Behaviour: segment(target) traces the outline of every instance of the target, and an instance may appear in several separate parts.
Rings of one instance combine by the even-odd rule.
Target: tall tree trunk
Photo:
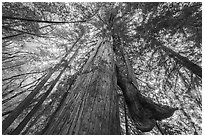
[[[96,49],[93,55],[89,59],[82,72],[81,76],[78,77],[70,92],[62,106],[55,116],[50,125],[47,129],[44,134],[120,134],[120,124],[119,115],[118,98],[117,93],[115,88],[116,84],[116,78],[113,57],[113,53],[112,48],[109,42],[105,42],[99,41]]]

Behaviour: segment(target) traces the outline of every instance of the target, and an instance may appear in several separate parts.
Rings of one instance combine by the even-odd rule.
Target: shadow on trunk
[[[125,100],[127,104],[130,115],[135,124],[137,128],[144,132],[147,132],[152,130],[156,124],[156,120],[161,120],[172,116],[175,110],[177,110],[177,108],[173,108],[165,105],[158,104],[154,102],[149,98],[146,97],[142,95],[135,85],[126,78],[120,74],[119,68],[116,65],[117,79],[117,83],[121,89],[125,98]]]

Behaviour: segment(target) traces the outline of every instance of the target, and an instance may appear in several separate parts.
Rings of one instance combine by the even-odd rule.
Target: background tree
[[[201,3],[95,3],[33,3],[29,2],[20,3],[16,2],[12,3],[4,2],[2,6],[2,99],[3,134],[201,134],[201,113],[202,109],[201,96],[202,71],[201,64],[202,13]]]

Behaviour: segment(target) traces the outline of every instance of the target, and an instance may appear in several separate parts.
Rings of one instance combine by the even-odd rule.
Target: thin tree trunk
[[[63,105],[56,115],[52,123],[48,128],[45,134],[86,134],[86,135],[91,134],[120,134],[119,108],[118,103],[117,93],[115,89],[116,80],[115,73],[113,58],[113,52],[109,42],[103,43],[100,40],[94,54],[90,58],[91,61],[88,61],[83,70],[84,73],[78,78],[72,88],[70,93],[65,100]]]
[[[22,135],[28,134],[27,133],[31,127],[35,124],[36,124],[36,123],[38,120],[43,114],[43,113],[49,109],[49,105],[50,106],[53,104],[54,100],[53,100],[42,109],[44,110],[42,110],[38,113],[37,113],[35,118],[30,122],[29,123],[25,130],[22,132]]]
[[[4,133],[6,130],[11,124],[21,113],[27,106],[30,103],[37,93],[39,93],[40,90],[51,76],[57,68],[59,66],[57,65],[52,69],[48,72],[48,73],[42,80],[29,95],[8,115],[10,116],[8,116],[3,120],[2,125],[2,132]]]
[[[22,121],[17,127],[11,134],[15,135],[20,134],[20,133],[32,117],[37,111],[40,107],[41,105],[50,93],[56,84],[63,73],[65,71],[66,67],[64,67],[62,71],[61,69],[61,71],[57,78],[53,81],[51,85],[44,95],[42,96],[38,102],[33,108]]]
[[[177,53],[171,49],[162,45],[163,46],[160,46],[168,55],[176,60],[182,65],[192,72],[193,73],[201,78],[202,78],[202,68],[188,59],[187,57],[184,57]]]
[[[66,54],[65,55],[58,64],[55,65],[55,67],[50,69],[48,73],[35,88],[19,105],[3,120],[2,125],[3,125],[2,128],[2,132],[3,134],[6,130],[13,122],[21,113],[27,106],[32,100],[35,96],[41,89],[47,81],[52,75],[60,66],[61,65],[67,66],[70,63],[77,53],[80,46],[76,49],[76,51],[73,56],[68,60],[70,61],[66,61],[66,57],[68,56],[68,53],[70,53],[76,44],[81,38],[80,36],[73,45],[70,50],[66,50]],[[65,64],[62,64],[63,63]]]
[[[47,23],[59,24],[72,23],[86,22],[86,20],[72,21],[67,22],[53,21],[48,21],[42,20],[30,19],[26,18],[14,17],[6,16],[2,16],[2,20],[10,19],[13,20],[27,21],[32,22]]]
[[[17,34],[8,36],[2,37],[2,40],[12,38],[23,34],[25,33],[21,33]]]
[[[66,90],[67,90],[62,96],[60,100],[60,102],[56,109],[49,118],[46,119],[49,119],[45,121],[48,121],[46,125],[42,130],[43,131],[37,132],[39,133],[36,133],[40,135],[45,133],[49,127],[53,122],[54,118],[57,113],[61,108],[62,107],[65,100],[68,95],[69,91],[71,87],[74,83],[77,77],[77,74],[75,74],[69,79],[68,80],[68,84],[65,86],[67,86]]]

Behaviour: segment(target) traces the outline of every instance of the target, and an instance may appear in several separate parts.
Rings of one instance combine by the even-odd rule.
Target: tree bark
[[[63,102],[64,104],[66,98],[68,95],[69,91],[71,87],[74,83],[76,81],[77,75],[79,74],[78,72],[76,73],[70,77],[66,83],[66,87],[67,86],[65,91],[66,91],[61,97],[59,104],[56,109],[48,119],[47,117],[48,121],[45,126],[41,131],[36,134],[39,134],[40,135],[45,133],[50,126],[52,124],[55,117],[55,116],[59,110],[60,110],[63,105]]]
[[[27,21],[32,22],[47,23],[59,24],[72,23],[86,22],[86,20],[72,21],[67,22],[53,21],[48,21],[42,20],[30,19],[26,18],[14,17],[6,16],[2,16],[3,21],[4,20],[9,19],[14,20]]]
[[[66,59],[67,57],[70,52],[72,51],[76,44],[81,38],[80,36],[75,42],[72,47],[68,50],[66,50],[66,54],[64,56],[60,61],[59,63],[54,66],[54,67],[49,70],[47,74],[39,83],[34,89],[20,104],[5,118],[2,123],[2,132],[4,133],[6,130],[14,121],[28,105],[32,100],[35,96],[35,95],[39,93],[39,92],[42,88],[44,85],[56,70],[60,68],[60,66],[68,67],[67,65],[71,62],[77,53],[80,46],[77,48],[75,52],[69,60],[68,62]]]
[[[118,100],[116,89],[115,90],[116,80],[115,71],[113,57],[113,52],[111,46],[109,42],[105,42],[99,41],[98,45],[94,53],[90,58],[90,59],[85,66],[82,74],[76,81],[72,88],[70,93],[65,100],[65,101],[53,120],[53,122],[47,129],[44,134],[79,134],[77,135],[84,134],[120,134],[120,128]]]
[[[51,76],[58,67],[58,63],[55,67],[50,70],[47,74],[35,88],[20,104],[8,115],[10,116],[8,116],[3,120],[2,125],[2,132],[3,134],[6,130],[13,122],[21,113],[28,105],[30,103],[37,93],[39,93],[40,90]]]
[[[117,83],[118,85],[121,89],[123,93],[131,118],[134,122],[136,127],[143,132],[147,132],[152,130],[156,124],[156,120],[161,120],[169,117],[173,115],[174,111],[178,109],[176,108],[171,108],[171,107],[160,104],[154,103],[151,99],[144,96],[140,93],[134,73],[132,66],[131,66],[128,58],[121,44],[119,36],[113,36],[114,44],[114,51],[116,54],[117,66],[116,64]]]
[[[66,65],[57,77],[52,83],[50,87],[49,88],[40,99],[38,102],[26,116],[22,121],[17,127],[11,134],[14,135],[20,134],[20,133],[32,117],[38,110],[47,97],[50,93],[58,81],[65,70],[66,69]]]
[[[171,57],[177,61],[182,65],[192,72],[193,73],[201,78],[202,78],[202,68],[198,65],[189,60],[187,57],[184,57],[177,53],[171,49],[167,47],[162,45],[162,46],[160,46],[162,50],[163,50]],[[159,44],[161,45],[161,43]]]

